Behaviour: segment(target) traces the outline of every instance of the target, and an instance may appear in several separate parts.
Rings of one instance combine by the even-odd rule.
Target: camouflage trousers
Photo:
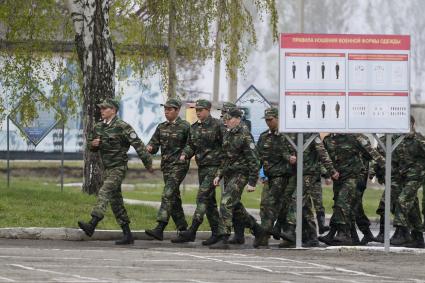
[[[333,213],[329,224],[333,226],[338,225],[351,225],[352,221],[352,212],[353,200],[355,196],[355,192],[356,188],[357,180],[356,178],[346,178],[346,179],[334,181],[333,188],[334,197],[333,198],[334,202],[333,209]]]
[[[129,216],[128,218],[127,212],[124,206],[123,199],[121,191],[121,184],[126,174],[127,166],[119,166],[114,168],[104,169],[104,175],[103,184],[99,190],[97,198],[97,202],[91,213],[91,215],[102,219],[107,209],[109,202],[117,222],[120,226],[130,223]]]
[[[423,182],[422,185],[422,213],[424,222],[425,224],[425,182]]]
[[[266,231],[270,233],[273,227],[274,222],[278,219],[283,203],[289,203],[289,198],[285,200],[285,193],[289,180],[289,176],[281,176],[277,177],[269,178],[267,182],[264,184],[261,196],[260,209],[260,215],[262,228]]]
[[[395,214],[395,204],[401,192],[401,180],[398,178],[392,178],[391,185],[391,192],[390,209],[391,213]],[[384,217],[385,211],[385,190],[382,194],[379,204],[378,209],[377,207],[376,213],[382,217]]]
[[[312,197],[311,193],[317,180],[317,175],[303,175],[303,187],[302,210],[303,234],[317,236],[316,225],[313,210]],[[295,187],[292,196],[291,201],[289,205],[287,217],[287,223],[289,224],[296,225],[296,198],[297,194],[296,190],[296,176],[292,182],[295,182],[295,184],[291,185]]]
[[[245,174],[237,173],[224,177],[224,188],[222,194],[220,205],[220,214],[219,231],[219,235],[230,235],[233,223],[233,221],[237,221],[240,223],[244,223],[244,226],[252,229],[256,223],[255,218],[248,213],[245,208],[241,202],[241,198],[243,191],[245,187],[248,183],[248,178]]]
[[[402,227],[406,227],[411,229],[415,231],[422,231],[423,229],[418,197],[417,194],[419,189],[422,185],[423,181],[423,178],[421,174],[408,173],[406,177],[402,179],[401,187],[401,191],[395,204],[394,226]]]
[[[319,173],[317,176],[317,178],[314,183],[311,190],[311,198],[313,202],[314,209],[316,213],[317,214],[321,213],[325,214],[325,209],[323,205],[322,188],[321,177]]]
[[[202,223],[204,215],[206,214],[208,220],[211,228],[217,228],[219,224],[219,220],[220,218],[217,205],[216,196],[216,189],[213,183],[214,178],[218,168],[217,166],[209,166],[205,167],[199,167],[198,172],[199,184],[200,184],[197,196],[196,203],[196,208],[194,213],[193,220]]]
[[[296,176],[294,175],[289,178],[287,187],[286,188],[283,195],[283,201],[281,205],[281,209],[276,223],[281,229],[285,230],[287,229],[288,221],[288,215],[290,212],[289,218],[294,221],[295,217],[294,211],[293,210],[289,211],[289,209],[293,200],[293,195],[296,190]]]
[[[157,222],[163,222],[168,223],[170,216],[171,216],[176,226],[177,230],[183,230],[187,229],[187,224],[183,210],[179,187],[188,172],[189,166],[185,165],[183,166],[175,166],[171,168],[164,169],[163,171],[164,187],[162,195],[161,204],[157,216]]]
[[[363,232],[369,229],[370,225],[370,221],[368,217],[366,215],[364,211],[363,204],[363,196],[365,191],[367,187],[367,175],[361,175],[356,184],[356,188],[353,201],[352,212],[353,210],[352,217],[352,224],[350,224],[354,227],[356,223],[361,232]]]

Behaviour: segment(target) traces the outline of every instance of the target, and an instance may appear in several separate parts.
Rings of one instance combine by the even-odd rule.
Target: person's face
[[[101,114],[101,118],[104,120],[108,120],[108,121],[116,115],[116,110],[115,108],[107,107],[101,107],[100,110]]]
[[[168,121],[174,121],[177,117],[179,113],[179,109],[172,107],[164,107],[164,112],[165,116]]]
[[[266,123],[270,130],[276,130],[278,127],[278,119],[274,117],[270,118],[267,118],[265,119]]]
[[[233,117],[225,121],[225,123],[227,127],[227,128],[232,129],[239,125],[241,120],[242,119],[237,117]]]
[[[203,108],[199,109],[196,109],[196,114],[197,118],[201,121],[203,121],[207,119],[210,113],[210,110],[208,109]]]

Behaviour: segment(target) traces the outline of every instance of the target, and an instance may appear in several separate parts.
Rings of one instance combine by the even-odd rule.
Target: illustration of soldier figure
[[[293,101],[292,110],[294,120],[296,116],[296,106],[295,101]]]
[[[322,103],[321,108],[322,116],[323,120],[325,118],[325,114],[326,106],[323,100]]]
[[[325,73],[325,67],[324,62],[322,62],[321,69],[322,79],[324,79]]]
[[[307,63],[306,69],[307,73],[307,79],[311,78],[310,77],[310,73],[311,67],[308,61]]]
[[[293,79],[295,79],[296,68],[295,61],[294,63],[293,61],[292,68]]]
[[[309,100],[307,103],[307,114],[309,120],[310,118],[311,110],[311,106]]]
[[[339,73],[340,67],[337,61],[335,68],[336,74],[336,79],[339,79]]]
[[[338,102],[338,100],[335,107],[336,115],[337,120],[339,118],[340,106]]]

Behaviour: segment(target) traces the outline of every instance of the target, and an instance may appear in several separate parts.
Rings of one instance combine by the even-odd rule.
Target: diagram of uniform
[[[384,67],[380,65],[378,65],[374,67],[374,69],[375,79],[377,83],[384,83]]]
[[[339,75],[340,67],[337,61],[335,68],[336,74],[336,79],[339,79]]]
[[[310,77],[311,66],[310,65],[308,61],[307,64],[306,68],[307,74],[307,79],[311,78]]]
[[[365,67],[362,65],[356,65],[354,69],[355,75],[355,82],[360,83],[364,83],[366,79],[365,74]]]
[[[311,106],[309,100],[307,103],[307,116],[309,120],[310,118],[311,110]]]
[[[321,69],[322,79],[326,78],[325,77],[325,67],[324,62],[322,62]]]
[[[322,115],[323,120],[325,117],[326,106],[323,100],[322,103],[321,107]]]
[[[340,106],[338,102],[337,102],[335,107],[336,115],[337,120],[339,118]]]
[[[294,120],[296,116],[296,106],[295,101],[293,101],[292,110]]]
[[[293,79],[295,79],[296,68],[295,61],[294,63],[293,61],[292,68]]]

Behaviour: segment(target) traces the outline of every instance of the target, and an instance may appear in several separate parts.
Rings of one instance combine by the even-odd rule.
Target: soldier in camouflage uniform
[[[104,170],[103,175],[103,184],[98,192],[97,203],[91,213],[92,218],[88,223],[81,221],[77,222],[79,226],[88,236],[92,236],[99,221],[103,219],[105,213],[109,202],[113,212],[118,223],[122,228],[124,236],[121,240],[114,242],[119,245],[135,243],[129,226],[130,221],[124,206],[121,190],[121,184],[126,174],[128,158],[127,153],[130,145],[134,147],[137,153],[143,162],[144,166],[152,173],[152,159],[146,150],[145,146],[131,126],[116,116],[120,103],[112,99],[106,99],[99,105],[101,112],[101,116],[103,120],[95,125],[93,133],[89,134],[87,143],[91,151],[99,151]]]
[[[329,245],[352,245],[351,230],[352,208],[356,185],[358,176],[361,170],[360,153],[368,157],[369,160],[374,160],[383,166],[385,161],[383,157],[378,153],[362,135],[354,134],[331,134],[325,138],[324,141],[325,146],[329,153],[335,167],[340,174],[340,178],[334,182],[333,188],[334,194],[334,200],[333,213],[330,224],[331,228],[328,234],[323,237],[319,237],[319,240]],[[339,233],[335,236],[336,231]]]
[[[313,202],[313,206],[316,213],[316,218],[319,230],[319,234],[322,234],[329,230],[329,226],[325,226],[325,209],[323,205],[323,195],[321,177],[323,175],[327,175],[327,172],[324,166],[320,165],[321,171],[322,172],[318,172],[316,180],[314,183],[310,194]]]
[[[257,147],[262,165],[264,170],[265,177],[267,177],[267,184],[263,188],[261,199],[260,210],[261,224],[265,233],[264,237],[258,244],[262,246],[268,246],[268,239],[272,233],[273,224],[277,219],[283,203],[289,202],[289,199],[284,199],[285,192],[290,178],[293,173],[293,169],[291,163],[295,164],[296,160],[295,153],[292,147],[286,139],[283,134],[278,132],[278,109],[274,108],[265,109],[265,120],[269,129],[261,134],[257,143]]]
[[[400,159],[401,185],[401,191],[395,204],[395,215],[393,224],[396,230],[391,240],[391,244],[399,246],[401,245],[416,248],[425,248],[423,235],[422,222],[417,193],[423,182],[425,170],[425,137],[415,131],[413,117],[411,117],[411,132],[406,135],[403,141],[399,146],[402,153],[402,158]],[[411,228],[411,236],[409,231]]]
[[[318,246],[316,226],[312,209],[312,205],[311,192],[317,180],[317,176],[321,174],[321,164],[325,167],[334,180],[338,180],[339,174],[333,165],[328,153],[325,148],[324,145],[319,136],[318,135],[304,151],[303,158],[303,218],[304,236],[303,242],[304,246]],[[294,190],[292,200],[290,204],[287,217],[288,229],[281,234],[283,239],[290,242],[295,242],[296,237],[295,233],[296,223],[296,190]],[[304,139],[308,140],[312,134],[304,134]]]
[[[260,225],[256,223],[256,219],[248,213],[241,202],[241,196],[245,187],[247,187],[247,192],[254,191],[258,179],[259,161],[254,142],[250,134],[241,124],[241,118],[242,114],[239,109],[233,108],[225,115],[224,119],[228,128],[223,138],[223,159],[214,179],[214,185],[217,186],[222,178],[224,178],[224,189],[222,195],[220,206],[219,241],[209,247],[215,249],[225,249],[229,248],[228,239],[231,233],[232,223],[233,218],[243,223],[252,230],[257,240],[262,236],[262,230]]]
[[[183,231],[187,229],[187,224],[184,213],[179,188],[189,169],[189,160],[180,160],[180,157],[189,137],[190,125],[187,121],[182,120],[178,115],[181,107],[181,100],[174,98],[169,98],[165,104],[162,104],[167,121],[159,124],[155,132],[147,146],[147,150],[151,153],[156,153],[161,148],[161,169],[163,173],[164,185],[164,189],[162,194],[161,205],[158,212],[157,219],[158,225],[153,229],[149,229],[145,231],[146,234],[158,240],[163,240],[163,232],[168,223],[170,216],[171,216],[176,225],[178,231]]]
[[[353,210],[352,217],[351,229],[350,231],[353,243],[354,244],[366,245],[368,242],[375,241],[375,239],[370,229],[370,220],[366,215],[364,211],[363,204],[363,196],[365,191],[367,187],[367,182],[369,174],[369,158],[365,155],[360,152],[360,157],[359,161],[360,173],[358,176],[356,184],[356,188],[353,201],[352,212]],[[360,241],[357,233],[356,224],[359,229],[364,235],[361,241]],[[371,146],[369,139],[364,135],[362,135],[364,140],[368,141],[368,146]]]
[[[217,241],[219,218],[219,214],[217,206],[215,187],[213,183],[216,173],[222,159],[221,150],[223,139],[222,140],[221,121],[210,116],[211,102],[201,99],[196,102],[195,108],[197,116],[199,120],[191,126],[190,135],[188,142],[180,157],[181,160],[191,159],[194,155],[198,166],[199,188],[196,201],[197,206],[194,214],[191,227],[186,231],[180,233],[177,238],[172,240],[173,243],[194,242],[197,230],[203,221],[203,218],[206,213],[212,232],[211,238],[201,243],[204,245],[209,245],[213,244]]]

